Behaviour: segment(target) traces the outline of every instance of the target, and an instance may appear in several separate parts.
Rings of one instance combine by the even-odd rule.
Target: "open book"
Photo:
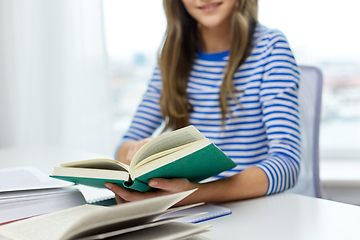
[[[175,208],[169,208],[196,190],[189,191],[163,196],[107,207],[92,205],[84,205],[44,215],[5,225],[0,227],[0,236],[15,240],[71,240],[76,239],[80,240],[103,239],[117,236],[121,239],[181,239],[207,231],[212,226],[208,225],[174,222],[179,218],[175,217],[162,219],[156,221],[155,219],[164,214],[169,213],[199,205],[197,204]]]
[[[152,188],[148,185],[148,181],[152,178],[160,177],[163,178],[186,178],[192,182],[198,182],[232,168],[237,165],[219,149],[206,138],[193,126],[189,126],[184,128],[162,135],[146,143],[134,156],[129,167],[117,161],[109,159],[93,159],[62,164],[61,166],[54,169],[52,177],[81,184],[97,187],[104,187],[105,182],[117,183],[121,186],[142,192],[148,191]]]

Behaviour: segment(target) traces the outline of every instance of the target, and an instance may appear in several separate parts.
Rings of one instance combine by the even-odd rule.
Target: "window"
[[[147,84],[151,77],[157,61],[157,51],[162,41],[166,26],[166,19],[163,11],[162,0],[138,0],[134,1],[114,0],[104,0],[105,29],[109,59],[114,110],[114,129],[116,133],[116,137],[119,141],[129,126],[132,118],[142,97],[142,95],[146,90]]]
[[[320,145],[322,158],[356,158],[360,160],[360,48],[358,42],[360,31],[355,25],[360,22],[360,16],[357,11],[360,7],[360,2],[352,0],[337,1],[323,0],[299,0],[295,1],[281,0],[259,0],[259,21],[266,26],[279,29],[286,35],[299,65],[311,65],[319,67],[323,71],[324,79],[322,118],[320,136]],[[129,1],[117,0],[105,0],[104,5],[106,34],[111,67],[111,83],[113,91],[115,128],[118,140],[127,129],[156,64],[156,54],[165,30],[166,22],[162,7],[162,0],[144,0]]]
[[[358,42],[360,31],[355,24],[360,22],[358,11],[360,2],[352,0],[337,1],[321,0],[305,0],[297,1],[275,0],[270,1],[259,0],[259,20],[268,26],[280,29],[288,39],[298,64],[317,66],[323,71],[324,79],[322,105],[322,116],[320,130],[320,151],[323,159],[333,158],[337,159],[350,158],[360,158],[360,121],[360,46]]]

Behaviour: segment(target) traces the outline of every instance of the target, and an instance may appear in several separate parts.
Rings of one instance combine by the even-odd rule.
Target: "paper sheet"
[[[44,173],[32,167],[20,167],[18,168],[14,168],[0,169],[0,192],[37,189],[55,188],[71,186],[75,184],[51,178]]]

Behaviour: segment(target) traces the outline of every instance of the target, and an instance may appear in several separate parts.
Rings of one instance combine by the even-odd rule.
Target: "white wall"
[[[111,112],[107,68],[107,60],[103,30],[102,2],[98,0],[58,0],[54,1],[36,0],[0,0],[0,147],[7,147],[41,145],[51,145],[108,153],[113,152]]]

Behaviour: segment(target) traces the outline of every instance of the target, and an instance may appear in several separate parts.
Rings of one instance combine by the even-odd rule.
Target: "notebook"
[[[192,214],[205,212],[205,214],[200,215],[181,219],[176,221],[180,222],[197,223],[206,221],[231,214],[231,209],[225,207],[219,206],[212,204],[206,204],[200,206],[189,209],[182,210],[177,212],[167,214],[162,216],[158,218],[159,220],[164,218],[171,217],[175,217],[183,215],[188,215]]]

